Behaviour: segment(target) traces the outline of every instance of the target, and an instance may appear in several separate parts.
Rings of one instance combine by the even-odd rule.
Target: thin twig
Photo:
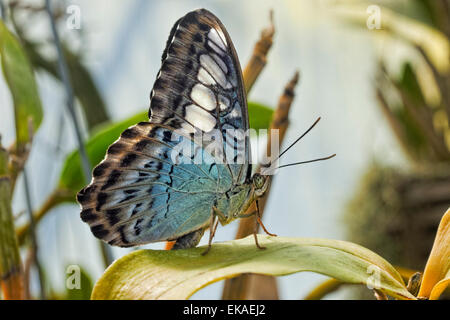
[[[279,130],[279,144],[282,145],[289,123],[288,116],[294,97],[294,89],[298,82],[299,78],[299,72],[296,72],[293,77],[286,86],[283,93],[280,98],[277,108],[274,113],[272,122],[269,130]],[[254,219],[242,219],[236,236],[237,239],[243,238],[253,233],[256,223]],[[263,215],[265,206],[268,196],[270,193],[270,184],[264,196],[259,199],[260,214]],[[270,154],[271,146],[271,139],[268,139],[266,149],[268,154]],[[247,212],[250,212],[256,210],[254,203]],[[256,170],[258,172],[261,170],[259,165]]]
[[[71,86],[72,84],[74,94],[78,99],[85,115],[86,123],[89,132],[95,127],[100,124],[110,120],[104,101],[98,90],[92,77],[84,65],[80,62],[81,58],[78,54],[74,53],[62,44],[62,50],[68,66],[70,81]],[[11,21],[15,29],[16,33],[28,55],[29,59],[36,70],[43,70],[62,82],[61,76],[59,72],[57,59],[50,59],[42,55],[39,50],[41,43],[29,39],[26,35],[26,31],[23,24],[17,22],[18,11],[16,6],[10,6],[11,10]],[[53,12],[53,16],[57,21],[57,13]],[[62,14],[65,14],[62,9]],[[45,6],[43,8],[45,13]]]
[[[23,271],[16,235],[14,229],[14,224],[11,206],[11,182],[8,173],[8,155],[6,150],[0,145],[0,284],[3,294],[3,299],[26,299]]]
[[[10,159],[9,164],[9,173],[11,184],[11,190],[14,191],[19,174],[22,172],[29,155],[30,147],[29,149],[29,144],[24,148],[18,149],[16,146],[16,142],[10,147],[8,149]]]
[[[37,224],[44,216],[48,212],[59,204],[64,203],[62,202],[73,201],[74,196],[73,192],[65,190],[58,189],[51,193],[48,197],[40,207],[39,209],[34,212],[33,217],[35,223]],[[20,246],[24,243],[30,231],[30,225],[29,223],[17,228],[16,232]]]
[[[6,19],[6,8],[3,2],[3,0],[0,0],[0,12],[2,20],[5,21]]]
[[[382,291],[378,289],[373,289],[374,295],[377,300],[388,300],[388,298],[386,294]]]
[[[58,66],[60,75],[65,87],[67,98],[67,104],[68,110],[72,119],[78,143],[79,150],[86,183],[90,182],[91,174],[91,167],[81,133],[80,126],[77,119],[74,106],[74,96],[72,86],[69,79],[69,73],[66,61],[62,50],[56,25],[51,8],[50,0],[46,0],[46,9],[50,22],[55,45],[58,55]],[[105,266],[107,266],[113,262],[111,249],[104,243],[100,242],[101,249]]]
[[[344,283],[340,281],[333,278],[332,278],[323,282],[316,287],[309,293],[304,297],[304,300],[319,300],[326,296],[327,295],[339,289]]]
[[[222,298],[226,300],[243,299],[247,299],[250,294],[253,298],[258,299],[258,292],[262,292],[258,286],[271,287],[272,299],[277,299],[278,296],[275,278],[268,276],[263,277],[259,276],[258,282],[252,280],[255,275],[250,274],[246,274],[225,281]],[[282,144],[289,123],[288,118],[289,113],[294,97],[294,89],[298,82],[299,78],[299,74],[297,71],[293,77],[286,86],[283,93],[280,98],[277,108],[274,114],[270,129],[279,130],[280,145]],[[254,233],[255,228],[259,228],[254,219],[240,219],[239,227],[236,235],[236,239],[243,238]],[[264,196],[258,200],[261,216],[263,215],[266,202],[270,193],[270,188],[271,184],[269,180],[269,185]],[[268,154],[270,154],[271,146],[271,139],[268,139],[266,149]],[[255,203],[253,203],[246,213],[253,212],[256,210]],[[257,172],[261,171],[259,165],[256,170]]]
[[[64,85],[67,97],[67,104],[68,110],[72,119],[78,143],[82,166],[86,181],[89,181],[91,177],[91,168],[82,136],[80,126],[78,121],[76,115],[74,104],[74,96],[72,86],[69,79],[69,74],[67,64],[62,50],[58,33],[51,9],[50,0],[46,0],[46,10],[49,16],[53,36],[55,45],[58,55],[58,66],[60,75]]]
[[[421,55],[428,66],[432,72],[438,87],[439,87],[441,98],[441,103],[443,106],[448,118],[450,118],[450,76],[448,75],[442,74],[437,70],[435,66],[431,61],[428,55],[425,51],[421,46],[416,46],[416,48]]]
[[[31,200],[30,187],[29,180],[26,168],[24,168],[23,171],[24,183],[25,195],[29,218],[30,231],[31,245],[31,256],[38,273],[40,292],[40,299],[45,299],[45,287],[44,278],[41,265],[39,260],[38,251],[38,247],[36,235],[35,230],[35,221],[34,221],[32,205]],[[25,283],[29,286],[29,282]]]
[[[392,80],[390,81],[398,91],[402,100],[403,105],[417,124],[418,124],[432,149],[439,160],[446,161],[450,160],[450,151],[447,149],[444,138],[442,133],[436,131],[433,125],[431,110],[427,105],[419,105],[415,104],[407,93],[401,87],[396,81]]]
[[[261,36],[259,41],[255,44],[252,56],[248,63],[243,71],[244,84],[247,94],[251,89],[256,80],[265,66],[267,61],[267,54],[271,47],[273,42],[273,38],[275,31],[273,20],[273,11],[270,11],[270,25],[265,29],[261,32]]]
[[[398,118],[393,112],[389,106],[388,103],[383,94],[383,92],[380,86],[376,86],[376,98],[378,102],[378,105],[385,116],[390,126],[397,138],[399,142],[401,147],[407,156],[409,156],[412,161],[415,162],[419,161],[419,155],[416,151],[416,149],[411,148],[409,144],[408,138],[404,127]]]
[[[267,55],[273,43],[273,37],[275,33],[275,27],[273,21],[273,11],[271,11],[269,16],[270,24],[268,27],[261,32],[261,36],[257,43],[255,44],[252,56],[243,71],[244,84],[247,95],[265,66],[267,61]],[[252,282],[252,278],[244,279],[251,276],[249,275],[242,275],[237,278],[226,280],[222,296],[223,299],[238,299],[245,295],[245,293],[250,291],[254,292],[256,290],[248,290]],[[272,300],[278,298],[277,286],[274,278],[272,277],[260,275],[259,283],[262,283],[266,284],[266,291],[270,292]],[[240,221],[239,229],[243,228],[242,225],[246,223],[247,220],[254,220],[252,219],[244,219]],[[261,213],[262,215],[264,209],[265,201],[260,202]],[[255,230],[254,224],[249,224],[247,221],[247,228],[254,228],[250,230]],[[252,210],[256,210],[254,206],[251,206]],[[237,238],[239,236],[240,230],[238,232]]]

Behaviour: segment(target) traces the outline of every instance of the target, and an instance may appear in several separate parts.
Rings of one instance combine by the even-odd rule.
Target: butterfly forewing
[[[231,174],[235,183],[242,183],[246,177],[250,157],[248,145],[248,138],[245,134],[249,126],[246,101],[240,65],[234,47],[226,30],[218,19],[211,12],[204,10],[198,10],[188,14],[177,22],[172,29],[167,45],[162,57],[162,66],[151,94],[151,102],[149,115],[152,122],[163,123],[190,134],[200,133],[203,137],[203,141],[208,141],[207,135],[217,131],[222,135],[222,149],[223,161],[231,170]]]
[[[124,131],[119,139],[109,147],[106,157],[94,170],[91,184],[78,193],[78,200],[82,207],[81,218],[89,224],[95,236],[113,245],[130,246],[160,241],[177,239],[198,231],[194,241],[209,224],[213,208],[217,203],[217,198],[235,185],[244,183],[250,171],[248,137],[242,134],[248,129],[248,116],[240,66],[231,39],[220,21],[211,13],[203,9],[189,13],[174,24],[162,57],[162,65],[152,90],[149,114],[150,122],[143,122]],[[220,152],[213,151],[205,144],[205,137],[217,138],[217,131],[220,136]],[[240,130],[240,134],[226,134],[231,130]]]

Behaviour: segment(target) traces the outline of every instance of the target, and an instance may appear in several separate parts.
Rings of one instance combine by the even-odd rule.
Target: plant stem
[[[0,12],[2,20],[4,20],[5,22],[6,18],[6,9],[4,4],[2,0],[0,0]]]
[[[278,296],[275,278],[271,277],[261,277],[257,283],[251,279],[256,275],[246,274],[225,281],[222,297],[224,300],[247,299],[251,294],[257,300],[258,292],[262,292],[261,287],[272,287],[271,291],[273,295],[271,299],[277,299]],[[282,144],[289,123],[288,118],[289,113],[294,97],[294,89],[299,79],[299,74],[297,71],[286,86],[279,100],[278,106],[274,113],[273,118],[269,132],[273,129],[279,130],[280,145]],[[255,227],[257,228],[255,219],[252,218],[240,219],[239,227],[236,235],[236,239],[243,238],[254,233]],[[260,215],[263,215],[266,202],[270,193],[270,180],[269,185],[265,194],[259,200]],[[271,148],[271,139],[267,140],[267,154],[270,154]],[[249,208],[247,213],[257,210],[254,202]],[[259,165],[256,170],[258,172],[261,170]],[[252,282],[256,284],[251,286]]]
[[[252,56],[243,71],[243,75],[245,90],[247,94],[249,93],[257,79],[261,73],[267,62],[267,55],[273,43],[273,37],[275,33],[275,27],[273,21],[273,13],[271,10],[270,15],[270,25],[261,32],[261,37],[255,44]],[[224,281],[225,283],[222,295],[222,299],[235,299],[246,298],[248,291],[254,291],[249,288],[251,281],[251,275],[242,275],[238,277]],[[264,282],[265,287],[272,294],[272,298],[275,299],[278,297],[277,286],[274,278],[261,276],[260,283]],[[250,225],[247,221],[248,219],[241,219],[239,226],[239,230],[253,226],[254,231],[254,224]],[[261,215],[263,212],[265,203],[261,203]],[[241,238],[240,233],[242,231],[238,231],[236,238]],[[251,210],[255,210],[255,206],[251,205]],[[265,193],[267,194],[269,190]]]
[[[31,248],[32,253],[31,253],[34,264],[38,272],[40,293],[40,299],[45,299],[45,286],[43,273],[38,254],[38,246],[35,231],[35,223],[33,215],[32,205],[31,200],[30,187],[28,175],[26,168],[24,168],[23,171],[24,182],[26,201],[28,211],[29,219],[30,230]]]
[[[67,201],[71,201],[75,196],[72,192],[58,189],[51,193],[42,205],[33,215],[34,223],[38,223],[42,219],[46,213],[59,204]],[[30,229],[30,224],[27,224],[18,228],[16,232],[18,239],[20,245],[22,245],[26,239],[29,233]]]
[[[79,123],[76,116],[74,102],[74,96],[72,86],[69,79],[69,74],[67,64],[64,56],[62,50],[58,33],[56,28],[56,24],[52,14],[50,0],[46,0],[46,10],[49,16],[53,36],[55,45],[58,55],[58,65],[59,73],[64,85],[67,97],[67,105],[74,127],[80,153],[82,166],[86,180],[89,181],[91,174],[91,166],[88,159],[86,149],[83,140]]]
[[[22,265],[20,257],[19,249],[15,232],[11,204],[11,184],[10,177],[7,175],[8,171],[7,162],[8,164],[8,156],[6,150],[0,146],[0,282],[4,299],[25,299],[25,290]]]
[[[91,177],[91,167],[81,133],[80,126],[77,119],[74,106],[74,96],[72,87],[69,78],[69,74],[67,65],[61,46],[55,22],[51,8],[50,0],[46,0],[46,9],[50,22],[55,45],[58,55],[58,64],[60,76],[63,81],[65,87],[67,98],[67,104],[68,110],[72,119],[78,143],[81,160],[86,182],[89,182]],[[101,242],[100,243],[105,268],[112,263],[112,253],[110,248],[105,243]]]
[[[344,283],[340,281],[333,278],[332,278],[323,282],[316,287],[306,296],[305,296],[304,300],[319,300],[321,299],[328,294],[333,292],[340,288]]]
[[[253,53],[243,72],[245,90],[248,94],[256,80],[259,76],[265,66],[267,62],[267,56],[268,52],[272,46],[275,29],[273,22],[273,10],[270,13],[270,25],[261,32],[261,36],[257,43],[255,44],[254,48]]]

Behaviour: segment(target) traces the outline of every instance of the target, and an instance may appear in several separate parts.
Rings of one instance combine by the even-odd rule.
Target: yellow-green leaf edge
[[[137,250],[117,260],[110,266],[96,283],[91,299],[187,299],[200,289],[212,283],[244,273],[255,273],[276,276],[281,276],[303,271],[310,271],[326,275],[348,283],[364,284],[373,283],[374,270],[379,270],[379,289],[394,297],[402,299],[416,299],[407,290],[399,273],[385,260],[371,251],[358,245],[346,241],[310,238],[297,238],[275,237],[259,235],[260,244],[266,247],[266,250],[257,249],[252,236],[242,239],[214,244],[207,256],[200,255],[206,247],[200,247],[182,250],[167,251],[161,250]]]

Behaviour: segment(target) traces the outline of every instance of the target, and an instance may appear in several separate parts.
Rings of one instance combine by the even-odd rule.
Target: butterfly
[[[149,121],[140,123],[125,130],[117,141],[108,148],[105,158],[93,171],[93,178],[90,184],[78,193],[77,199],[81,206],[81,219],[88,224],[94,236],[114,246],[127,247],[162,241],[176,241],[173,250],[197,246],[206,229],[210,228],[208,251],[218,224],[225,225],[238,218],[249,216],[245,213],[252,203],[264,194],[268,186],[268,176],[252,172],[249,135],[231,135],[227,132],[234,130],[245,132],[249,129],[248,111],[241,69],[235,48],[226,29],[215,15],[203,8],[189,13],[177,21],[171,30],[162,58],[162,64],[150,95]],[[205,142],[194,138],[200,134],[216,142],[212,152]],[[257,218],[260,223],[259,212],[254,212]]]

